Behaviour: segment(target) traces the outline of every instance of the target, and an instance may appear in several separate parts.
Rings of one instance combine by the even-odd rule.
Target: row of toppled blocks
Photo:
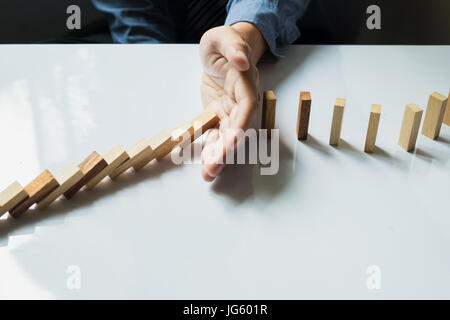
[[[184,121],[170,131],[164,130],[149,140],[143,138],[125,150],[117,144],[103,156],[94,151],[78,165],[71,163],[53,176],[47,169],[25,187],[23,187],[16,181],[0,193],[0,216],[7,212],[13,217],[17,218],[30,208],[33,204],[37,203],[37,208],[41,210],[46,208],[62,195],[67,199],[71,198],[82,188],[92,189],[101,181],[108,176],[113,180],[132,167],[137,172],[155,158],[158,162],[178,146],[185,143],[189,143],[217,124],[219,120],[216,114],[210,110],[206,110],[191,122]]]
[[[422,134],[434,140],[438,138],[441,130],[442,122],[450,127],[450,106],[447,106],[450,95],[446,97],[440,93],[434,92],[429,97],[426,113],[422,128]],[[414,151],[424,110],[414,103],[409,103],[405,109],[398,144],[405,150],[409,152]],[[299,102],[296,131],[298,140],[306,140],[308,135],[308,131],[311,107],[312,101],[310,92],[301,92]],[[329,144],[333,146],[338,146],[340,141],[346,100],[342,98],[337,98],[334,107]],[[374,152],[382,106],[374,104],[371,108],[368,127],[366,137],[364,151],[369,153]],[[268,130],[268,135],[270,134],[270,130],[274,128],[275,122],[276,97],[273,91],[264,92],[261,128]]]

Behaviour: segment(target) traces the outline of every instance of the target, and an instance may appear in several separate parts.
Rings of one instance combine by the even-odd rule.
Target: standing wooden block
[[[381,105],[378,105],[374,104],[371,108],[370,116],[369,121],[366,138],[364,151],[368,153],[373,153],[374,151],[376,140],[378,130],[381,111]]]
[[[193,141],[195,131],[194,130],[193,124],[187,121],[183,121],[171,130],[171,136],[173,144],[173,148],[183,143],[189,143]]]
[[[16,181],[8,186],[5,190],[0,193],[0,216],[9,211],[28,198],[28,194],[20,184]]]
[[[408,152],[413,151],[415,148],[417,138],[422,117],[423,110],[414,103],[411,103],[406,106],[405,110],[399,139],[398,143],[402,148]]]
[[[133,167],[136,172],[143,168],[144,166],[154,158],[154,153],[148,142],[144,137],[134,144],[126,149],[127,154],[129,155],[129,159],[124,162],[123,164],[118,167],[109,175],[111,179],[114,179],[130,168]]]
[[[24,189],[28,195],[26,199],[10,211],[11,217],[18,218],[22,214],[30,207],[35,203],[38,202],[51,192],[58,187],[58,183],[51,173],[47,170],[42,173],[25,187]]]
[[[449,97],[448,95],[446,106],[446,110],[444,115],[444,119],[443,122],[448,126],[450,126],[450,101],[449,103],[450,97],[450,91],[449,93]]]
[[[311,96],[310,92],[300,92],[300,97],[299,102],[297,122],[297,140],[306,140],[308,135],[308,131],[310,115],[311,103],[312,103]]]
[[[341,135],[343,118],[345,108],[346,100],[342,98],[337,98],[335,103],[332,121],[331,131],[329,144],[333,146],[338,146],[339,144]]]
[[[194,129],[194,138],[198,138],[199,137],[209,129],[215,127],[219,121],[219,117],[212,111],[208,109],[201,114],[192,121],[191,122],[192,125]]]
[[[263,95],[262,117],[261,124],[261,129],[267,129],[267,137],[270,138],[271,136],[271,130],[274,129],[275,124],[276,104],[276,97],[273,91],[265,91]]]
[[[67,191],[63,195],[68,199],[72,198],[78,191],[92,179],[107,166],[107,162],[95,151],[90,154],[87,158],[80,163],[79,167],[84,177],[81,179]]]
[[[70,163],[64,168],[59,172],[55,174],[55,178],[59,185],[59,186],[50,193],[47,196],[37,203],[38,209],[42,210],[46,208],[60,196],[67,191],[83,178],[83,174],[78,166],[74,163]]]
[[[110,174],[118,167],[122,164],[129,159],[129,155],[120,145],[116,145],[105,154],[104,158],[107,164],[107,166],[92,179],[86,184],[86,188],[89,190],[93,188],[101,181]]]
[[[438,138],[440,133],[441,128],[444,117],[445,110],[447,102],[447,98],[441,94],[435,92],[430,95],[426,112],[424,122],[422,128],[422,134],[434,140]]]
[[[150,139],[149,142],[150,147],[154,150],[155,156],[155,157],[158,161],[165,157],[168,153],[170,153],[173,148],[174,143],[173,143],[171,134],[166,130],[163,130],[155,136]]]

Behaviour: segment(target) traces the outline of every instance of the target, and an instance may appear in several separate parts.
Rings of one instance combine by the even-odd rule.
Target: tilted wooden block
[[[372,104],[370,115],[366,138],[364,151],[368,153],[373,153],[374,151],[378,130],[381,111],[381,105],[378,105],[374,104],[373,106]]]
[[[9,185],[6,189],[0,193],[0,216],[9,211],[28,198],[28,194],[20,184],[16,181]]]
[[[193,120],[192,119],[191,123],[194,129],[194,137],[195,139],[199,137],[209,129],[215,127],[219,121],[219,117],[212,111],[208,109],[207,109],[197,117]]]
[[[402,148],[408,152],[413,151],[415,148],[423,112],[423,109],[413,103],[409,103],[405,108],[404,115],[402,123],[400,135],[398,143]]]
[[[46,208],[60,196],[67,191],[78,182],[83,178],[83,174],[78,166],[74,163],[70,163],[60,171],[55,174],[55,178],[59,185],[59,186],[50,193],[44,198],[40,201],[37,204],[38,209],[42,210]]]
[[[443,122],[448,126],[450,126],[450,95],[450,91],[447,99],[446,108],[446,110],[444,115],[444,119]]]
[[[153,137],[149,140],[149,144],[155,154],[155,157],[158,161],[165,157],[168,153],[170,153],[173,148],[174,142],[172,141],[172,137],[170,133],[166,130],[162,130],[162,131]]]
[[[92,179],[86,184],[86,188],[89,190],[93,188],[101,181],[110,174],[117,168],[122,164],[129,159],[129,155],[120,145],[116,145],[106,153],[103,157],[108,165]]]
[[[136,172],[143,168],[144,166],[154,158],[154,153],[148,142],[144,137],[134,144],[126,149],[127,154],[129,155],[129,159],[124,162],[123,164],[118,167],[109,175],[111,179],[114,179],[130,168],[133,167]]]
[[[30,207],[35,203],[38,202],[51,192],[58,187],[58,183],[51,173],[47,170],[46,170],[40,174],[40,175],[27,185],[24,189],[28,195],[26,199],[10,211],[11,217],[17,218],[26,211]]]
[[[271,136],[271,130],[274,129],[275,124],[276,106],[276,97],[273,91],[265,91],[263,95],[262,120],[261,118],[261,129],[267,129],[267,137],[270,138]]]
[[[94,151],[84,160],[80,163],[79,167],[84,177],[78,181],[75,185],[71,187],[68,191],[64,192],[64,196],[68,199],[72,198],[77,192],[93,178],[107,166],[107,162],[96,152]]]
[[[346,102],[346,100],[342,98],[337,98],[335,104],[333,114],[329,145],[338,146],[340,141],[341,134],[342,128],[343,118]]]
[[[440,133],[441,128],[444,117],[445,110],[447,102],[447,98],[441,94],[435,92],[430,95],[422,129],[422,134],[434,140],[438,138]]]
[[[300,96],[298,109],[297,126],[297,140],[306,140],[308,135],[308,131],[310,115],[311,103],[312,103],[311,96],[310,92],[300,92]]]
[[[193,124],[187,121],[183,121],[171,130],[171,136],[173,144],[173,148],[183,143],[190,143],[193,141],[195,132],[194,129]]]

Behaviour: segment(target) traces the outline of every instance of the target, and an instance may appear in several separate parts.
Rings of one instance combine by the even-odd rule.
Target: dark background
[[[303,35],[296,43],[321,44],[450,44],[450,0],[313,0],[304,17],[299,23]],[[107,21],[102,14],[95,9],[89,0],[0,0],[0,43],[36,43],[111,42]],[[81,7],[82,31],[69,31],[66,27],[66,9],[70,4],[75,4]],[[366,8],[372,4],[376,4],[381,7],[382,17],[382,30],[367,30],[366,25]]]

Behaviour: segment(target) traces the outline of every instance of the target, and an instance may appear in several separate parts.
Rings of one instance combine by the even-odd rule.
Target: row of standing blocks
[[[160,160],[170,153],[173,149],[182,144],[191,142],[207,130],[215,126],[219,120],[216,114],[210,110],[206,110],[191,122],[184,121],[170,131],[164,130],[149,140],[143,138],[125,150],[118,144],[102,156],[95,151],[78,165],[71,163],[53,176],[47,169],[24,188],[17,181],[13,183],[0,194],[0,216],[7,212],[14,218],[18,217],[30,208],[34,203],[41,210],[46,208],[62,195],[67,199],[71,198],[82,188],[92,189],[101,181],[108,176],[113,180],[132,167],[137,172],[154,159]]]
[[[450,127],[450,106],[447,107],[448,101],[450,97],[446,97],[439,93],[435,92],[430,95],[422,130],[422,134],[434,140],[438,138],[441,130],[442,122]],[[422,118],[423,110],[414,103],[409,103],[405,109],[398,144],[405,150],[409,152],[414,151]],[[301,92],[299,101],[296,132],[298,140],[306,140],[308,135],[308,131],[311,107],[312,101],[310,92]],[[334,107],[331,128],[329,144],[333,146],[338,146],[340,141],[346,100],[342,98],[337,98]],[[276,97],[273,91],[265,91],[263,99],[263,103],[261,129],[268,129],[268,135],[270,138],[270,132],[274,127],[275,123]],[[365,143],[364,151],[368,153],[374,152],[382,106],[374,104],[371,108],[368,126]]]

